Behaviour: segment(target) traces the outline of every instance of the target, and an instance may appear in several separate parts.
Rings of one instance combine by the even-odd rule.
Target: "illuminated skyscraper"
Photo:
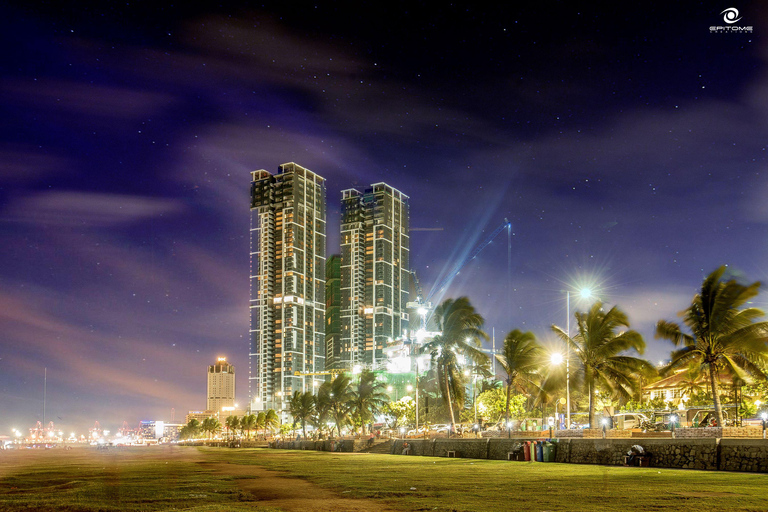
[[[278,173],[274,175],[264,170],[252,171],[250,241],[251,246],[249,395],[251,411],[274,409],[287,419],[287,402],[294,391],[311,391],[317,378],[295,374],[322,371],[325,366],[325,293],[326,195],[324,178],[294,163],[279,165]]]
[[[376,183],[363,193],[353,189],[342,191],[341,260],[341,354],[339,367],[350,369],[357,365],[373,369],[378,368],[386,361],[382,350],[392,341],[403,336],[403,329],[408,329],[408,315],[406,311],[409,283],[409,215],[408,196],[384,183]]]
[[[221,412],[223,407],[234,408],[235,400],[235,370],[234,366],[228,363],[224,357],[220,357],[215,364],[208,367],[207,396],[207,411]]]
[[[342,356],[340,314],[341,303],[340,282],[340,261],[341,259],[339,255],[331,255],[326,262],[326,306],[325,313],[326,369],[342,369],[346,368],[343,364]]]

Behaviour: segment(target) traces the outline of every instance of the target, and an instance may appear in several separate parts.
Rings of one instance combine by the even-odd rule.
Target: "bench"
[[[457,453],[456,451],[448,450],[447,453],[447,457],[451,458],[455,458],[457,457]]]
[[[651,453],[644,453],[646,454],[636,456],[633,462],[634,462],[633,466],[640,467],[649,467],[651,458]],[[624,459],[624,465],[627,466],[628,464],[629,456],[625,454]]]

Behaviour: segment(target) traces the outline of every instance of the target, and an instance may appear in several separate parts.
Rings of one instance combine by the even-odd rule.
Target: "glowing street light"
[[[570,399],[570,343],[567,343],[566,364],[566,428],[571,429],[571,420],[570,416],[571,412]],[[566,290],[567,308],[567,322],[566,329],[568,338],[570,338],[570,290]],[[591,289],[587,288],[583,288],[578,292],[581,299],[589,299],[592,295]]]
[[[767,438],[766,437],[766,422],[768,419],[768,413],[764,412],[762,414],[761,412],[762,428],[763,439]]]

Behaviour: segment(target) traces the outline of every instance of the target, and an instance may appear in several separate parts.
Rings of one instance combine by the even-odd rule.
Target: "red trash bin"
[[[526,461],[530,461],[531,459],[531,450],[530,441],[526,441],[524,444],[524,460]]]

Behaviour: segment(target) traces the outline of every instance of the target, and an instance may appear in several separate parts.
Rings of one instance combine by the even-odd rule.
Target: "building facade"
[[[207,391],[207,405],[206,410],[220,412],[225,408],[233,410],[235,405],[235,370],[234,366],[228,363],[224,357],[220,357],[215,364],[208,367]]]
[[[250,411],[274,410],[287,420],[287,402],[294,391],[306,392],[313,389],[316,379],[309,374],[325,370],[325,261],[326,239],[326,192],[325,179],[293,162],[279,165],[278,173],[274,175],[264,170],[253,171],[250,198],[251,213],[250,228],[250,243],[251,247],[249,389]]]
[[[406,311],[410,278],[409,270],[409,215],[408,196],[384,183],[376,183],[363,193],[353,189],[342,191],[341,248],[341,336],[339,368],[352,369],[357,366],[373,369],[381,367],[387,361],[383,351],[390,342],[405,335],[403,330],[408,328],[408,315]]]
[[[341,305],[341,291],[340,293],[341,271],[340,269],[341,259],[340,255],[332,255],[327,259],[326,266],[326,308],[325,313],[326,317],[325,324],[326,369],[326,370],[337,369],[344,369],[342,362],[340,313]]]

